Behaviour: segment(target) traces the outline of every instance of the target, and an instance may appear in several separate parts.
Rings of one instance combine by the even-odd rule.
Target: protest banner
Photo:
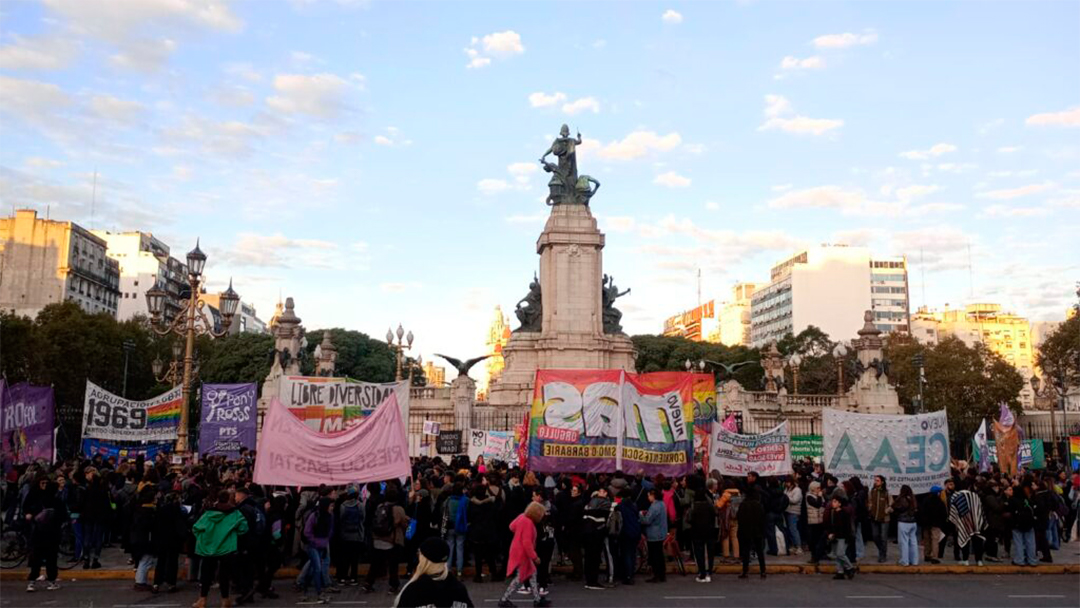
[[[793,435],[790,439],[791,453],[792,459],[813,458],[820,459],[823,455],[823,443],[822,436],[818,435]]]
[[[82,427],[82,437],[100,439],[108,441],[128,441],[132,440],[151,441],[173,440],[177,439],[182,395],[182,389],[178,386],[154,398],[143,401],[132,401],[108,392],[87,380]]]
[[[462,453],[462,431],[440,431],[436,441],[436,450],[438,454],[447,455],[456,455]]]
[[[691,373],[634,376],[619,370],[538,370],[530,416],[527,458],[531,469],[541,472],[611,472],[618,468],[650,474],[681,475],[692,471],[693,445],[693,385]]]
[[[509,431],[469,430],[468,457],[474,462],[477,456],[483,455],[485,461],[489,463],[495,459],[506,463],[510,466],[518,466],[518,454],[517,445],[514,441],[515,432]]]
[[[82,443],[82,452],[89,459],[99,454],[105,460],[111,457],[116,458],[118,462],[143,456],[145,461],[150,462],[154,461],[159,453],[171,453],[173,446],[173,442],[162,442],[133,446],[107,442],[95,439],[84,439]]]
[[[621,403],[625,427],[616,468],[628,471],[642,471],[648,475],[663,474],[667,476],[685,475],[692,471],[694,462],[693,407],[693,374],[682,373],[674,377],[659,378],[651,374],[624,374],[624,378]]]
[[[792,470],[790,452],[790,437],[786,420],[769,431],[755,435],[747,435],[735,433],[721,425],[717,425],[713,436],[710,457],[710,470],[716,470],[727,476],[743,476],[750,472],[755,472],[761,476],[777,476],[790,474]]]
[[[256,387],[255,383],[237,384],[204,384],[202,388],[202,401],[199,442],[199,453],[225,455],[230,458],[237,458],[241,447],[253,449],[256,443]]]
[[[919,415],[889,415],[861,414],[831,409],[823,409],[824,440],[824,459],[826,471],[841,479],[857,476],[866,486],[871,487],[873,475],[882,475],[890,487],[897,488],[908,484],[916,494],[928,492],[932,486],[941,484],[949,475],[950,456],[948,423],[945,410]]]
[[[4,379],[0,380],[0,452],[7,463],[27,463],[40,459],[53,461],[54,435],[54,396],[52,387],[34,386],[27,383],[20,383],[8,386]]]
[[[1041,470],[1046,468],[1044,445],[1042,439],[1028,439],[1020,443],[1018,462],[1020,466],[1035,470]],[[998,457],[995,440],[987,440],[989,463],[994,464],[998,463]],[[978,462],[982,453],[977,441],[973,437],[972,448],[972,460]]]
[[[425,420],[423,423],[422,432],[423,435],[436,436],[440,434],[440,430],[441,424],[436,421]]]
[[[408,380],[386,383],[371,383],[342,378],[287,376],[282,380],[278,397],[290,412],[310,428],[325,433],[332,433],[353,427],[369,416],[394,394],[404,422],[409,420],[409,389]]]
[[[271,400],[258,445],[258,457],[255,462],[254,481],[260,484],[294,486],[341,485],[347,483],[362,483],[408,477],[411,473],[405,426],[392,391],[385,402],[386,407],[379,407],[361,422],[337,433],[323,433],[311,428],[299,420],[276,398]]]
[[[1080,466],[1080,436],[1069,436],[1070,469],[1076,471]]]

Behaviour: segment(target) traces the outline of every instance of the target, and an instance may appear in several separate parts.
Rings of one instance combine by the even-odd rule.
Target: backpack
[[[258,508],[254,508],[253,510],[255,514],[253,529],[250,531],[253,537],[259,539],[264,538],[266,534],[266,517],[263,511]]]
[[[458,504],[455,516],[454,525],[454,529],[457,534],[461,535],[466,533],[468,528],[467,508],[466,499],[463,497],[458,497]],[[454,500],[454,496],[449,500]]]
[[[732,521],[736,520],[739,509],[744,499],[742,495],[739,494],[732,497],[728,505],[728,512],[729,520]]]
[[[362,524],[363,514],[360,508],[359,504],[348,506],[343,506],[341,510],[341,531],[342,535],[353,535],[360,536],[362,531]]]
[[[393,504],[387,502],[383,502],[377,506],[375,513],[373,528],[373,535],[381,537],[389,537],[393,532]]]
[[[608,536],[617,537],[621,534],[623,526],[623,518],[622,514],[613,502],[611,512],[606,523]]]

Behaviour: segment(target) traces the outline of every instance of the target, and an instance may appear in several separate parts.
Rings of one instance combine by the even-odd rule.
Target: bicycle
[[[0,569],[15,569],[28,559],[30,548],[29,536],[31,530],[30,526],[18,520],[14,525],[9,526],[0,536]],[[67,521],[61,527],[57,567],[61,570],[68,570],[74,567],[79,563],[75,555],[76,543],[73,522]]]

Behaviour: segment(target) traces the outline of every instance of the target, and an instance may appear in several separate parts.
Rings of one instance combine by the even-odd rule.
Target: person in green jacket
[[[222,490],[217,494],[217,502],[205,511],[192,528],[196,539],[195,554],[202,558],[200,582],[200,596],[192,608],[205,608],[208,594],[217,573],[223,608],[229,608],[232,604],[229,595],[229,587],[234,567],[238,537],[248,531],[247,521],[233,503],[231,495],[228,491]]]

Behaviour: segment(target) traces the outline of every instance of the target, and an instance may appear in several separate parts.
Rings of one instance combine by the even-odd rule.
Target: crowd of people
[[[709,584],[717,562],[742,563],[740,578],[748,578],[752,559],[764,579],[768,556],[804,554],[810,564],[834,562],[836,579],[853,579],[861,564],[894,562],[907,566],[944,561],[950,546],[955,563],[980,565],[1009,559],[1020,567],[1053,561],[1053,551],[1075,538],[1080,475],[1049,459],[1047,469],[1010,478],[996,470],[982,473],[958,461],[941,485],[917,496],[910,487],[890,488],[880,475],[868,487],[858,478],[838,479],[810,460],[795,462],[790,476],[732,478],[702,471],[676,479],[638,473],[546,474],[462,457],[415,459],[411,479],[334,487],[261,487],[251,480],[255,453],[244,450],[238,459],[210,456],[181,467],[162,455],[152,461],[93,458],[7,467],[2,499],[5,529],[22,527],[29,539],[30,555],[27,591],[57,589],[58,552],[66,522],[74,535],[74,558],[86,569],[101,568],[102,547],[119,545],[129,557],[135,589],[149,593],[175,592],[182,562],[189,582],[199,586],[198,608],[204,607],[216,582],[223,607],[279,598],[274,576],[285,563],[301,566],[293,587],[314,603],[326,603],[346,585],[393,594],[397,606],[473,606],[462,580],[470,563],[473,583],[509,581],[498,605],[510,608],[516,595],[529,596],[534,606],[550,606],[553,566],[565,565],[566,579],[599,591],[617,584],[632,585],[646,572],[648,583],[664,583],[670,563],[683,573],[688,556],[696,563],[696,581]],[[398,573],[403,564],[407,572],[404,587]],[[895,538],[899,555],[889,556]]]

